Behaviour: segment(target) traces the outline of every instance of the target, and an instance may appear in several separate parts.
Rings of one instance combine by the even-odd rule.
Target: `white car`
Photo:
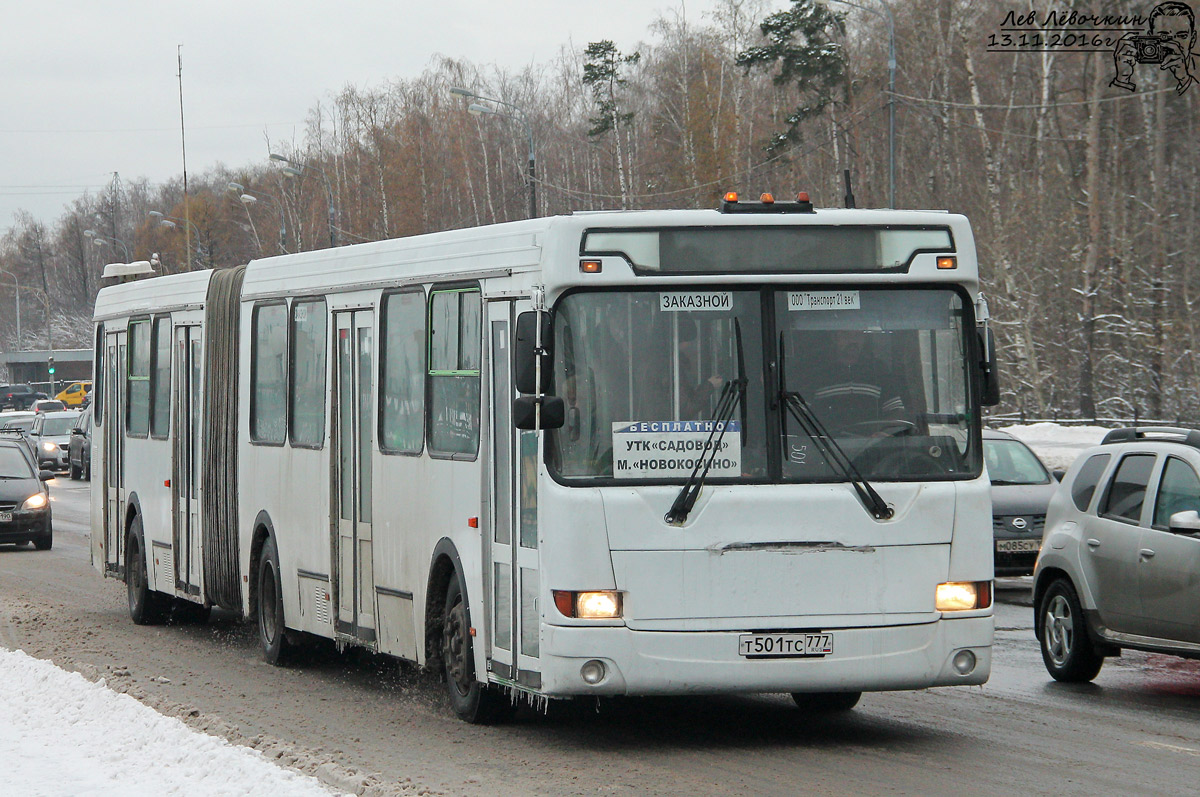
[[[1048,508],[1045,534],[1034,572],[1035,627],[1047,671],[1058,681],[1079,682],[1095,679],[1106,657],[1119,654],[1123,647],[1200,659],[1200,442],[1200,431],[1160,427],[1113,429],[1099,446],[1083,451],[1069,470]]]

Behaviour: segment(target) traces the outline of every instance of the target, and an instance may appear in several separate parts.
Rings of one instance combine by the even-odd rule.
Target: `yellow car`
[[[68,407],[74,407],[82,405],[92,390],[92,381],[78,381],[70,384],[62,391],[54,397],[61,401]]]

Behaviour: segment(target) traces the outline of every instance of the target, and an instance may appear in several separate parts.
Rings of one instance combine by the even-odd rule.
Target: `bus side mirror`
[[[981,351],[980,367],[981,371],[981,405],[986,406],[997,406],[1000,402],[1000,389],[994,335],[990,327],[983,327],[979,332]]]
[[[536,383],[537,361],[540,356],[543,385],[543,390],[548,383],[551,372],[552,360],[550,329],[550,317],[548,313],[542,313],[542,347],[539,353],[537,346],[537,326],[538,312],[528,311],[518,315],[513,346],[513,365],[517,392],[524,394],[534,394],[538,392]]]
[[[541,429],[558,429],[564,425],[566,412],[564,400],[560,397],[547,395],[542,397],[530,396],[522,396],[514,400],[512,415],[515,427],[522,430],[535,430],[536,426],[537,406],[541,403]]]

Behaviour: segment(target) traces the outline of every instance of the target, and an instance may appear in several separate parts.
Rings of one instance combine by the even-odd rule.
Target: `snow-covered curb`
[[[179,719],[164,716],[131,697],[108,690],[102,681],[94,683],[77,673],[69,672],[19,651],[0,650],[0,750],[4,751],[4,793],[26,795],[121,795],[127,797],[162,795],[245,795],[269,793],[274,797],[327,797],[331,793],[317,779],[272,764],[261,753],[187,728]]]
[[[1064,426],[1056,423],[1045,422],[1024,425],[1000,426],[994,427],[1013,435],[1031,447],[1051,470],[1068,468],[1081,451],[1100,443],[1109,428],[1096,426]]]

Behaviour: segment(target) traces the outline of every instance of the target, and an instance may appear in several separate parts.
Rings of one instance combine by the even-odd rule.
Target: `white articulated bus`
[[[818,209],[807,202],[739,202],[730,195],[718,209],[580,213],[255,260],[245,266],[127,282],[101,290],[96,304],[93,559],[97,569],[127,582],[131,615],[139,624],[218,606],[257,620],[266,657],[277,664],[306,633],[442,669],[455,712],[471,722],[498,720],[516,698],[789,691],[803,708],[850,708],[864,692],[985,682],[993,641],[991,500],[981,455],[980,406],[996,395],[995,372],[968,220],[944,212]]]

